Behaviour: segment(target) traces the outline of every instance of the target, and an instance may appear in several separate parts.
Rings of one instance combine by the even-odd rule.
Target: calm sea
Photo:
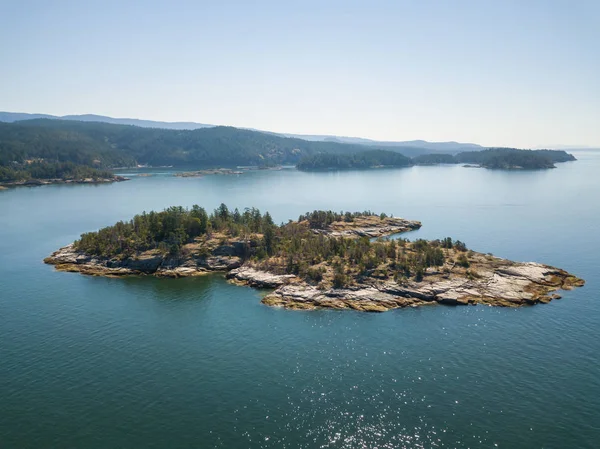
[[[0,448],[474,448],[600,448],[600,234],[600,153],[580,152],[576,162],[561,164],[556,170],[525,172],[490,171],[457,166],[311,174],[290,170],[250,172],[242,175],[177,178],[165,170],[152,170],[153,177],[134,177],[130,182],[95,186],[52,186],[0,191]],[[215,207],[222,201],[232,208],[254,206],[270,211],[277,222],[295,218],[310,209],[371,210],[423,221],[423,228],[409,236],[431,238],[450,236],[464,241],[473,249],[521,261],[537,261],[559,266],[587,280],[587,285],[548,305],[517,309],[435,306],[373,314],[344,311],[289,311],[262,306],[259,291],[227,284],[219,274],[196,279],[162,280],[147,278],[107,279],[56,272],[41,259],[86,232],[142,212],[174,205]]]

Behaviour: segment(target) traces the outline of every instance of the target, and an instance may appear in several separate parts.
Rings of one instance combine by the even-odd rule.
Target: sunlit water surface
[[[600,304],[599,291],[600,153],[581,152],[578,160],[548,171],[512,172],[454,167],[418,167],[394,170],[309,174],[291,170],[250,172],[242,175],[176,179],[168,170],[151,170],[155,175],[112,185],[23,188],[0,193],[0,447],[37,448],[116,448],[120,447],[171,448],[393,448],[480,447],[535,448],[597,447],[600,436]],[[168,280],[148,278],[105,279],[58,272],[40,262],[43,257],[86,232],[141,212],[197,203],[211,209],[223,201],[231,207],[255,206],[270,211],[276,221],[287,221],[310,209],[371,210],[423,221],[423,228],[410,236],[429,238],[453,237],[465,241],[473,249],[516,260],[545,262],[564,268],[584,278],[588,284],[547,305],[517,309],[435,306],[370,314],[348,311],[289,311],[262,306],[259,291],[227,284],[219,274],[195,279]]]

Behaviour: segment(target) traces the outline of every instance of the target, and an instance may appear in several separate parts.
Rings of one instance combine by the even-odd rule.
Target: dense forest
[[[401,167],[415,165],[456,164],[462,163],[469,164],[476,164],[482,167],[493,169],[512,169],[516,168],[529,169],[536,169],[555,168],[554,163],[575,160],[573,156],[563,151],[551,150],[524,150],[508,148],[495,148],[481,151],[463,152],[456,155],[442,154],[431,154],[419,155],[412,158],[403,158],[399,153],[382,150],[374,150],[351,154],[317,154],[304,157],[297,165],[298,169],[307,171],[357,169],[384,167]]]
[[[138,164],[207,167],[246,165],[296,164],[302,156],[320,153],[330,153],[347,154],[365,150],[365,146],[357,144],[303,140],[283,137],[273,134],[222,126],[192,130],[174,130],[150,128],[94,122],[85,122],[44,119],[37,119],[10,123],[0,123],[0,165],[36,158],[61,162],[71,162],[104,168],[131,166]],[[421,148],[399,147],[406,154],[418,154],[427,151]]]
[[[57,162],[31,161],[30,163],[14,164],[10,164],[7,166],[0,166],[0,183],[6,183],[45,179],[74,180],[93,179],[93,180],[114,178],[114,174],[109,171],[98,169],[85,165],[75,164],[71,162]]]
[[[523,150],[511,148],[493,148],[488,150],[458,153],[455,157],[457,163],[478,164],[485,168],[498,169],[522,168],[527,169],[533,169],[554,168],[554,162],[562,162],[576,160],[573,156],[564,151],[552,150]]]
[[[37,120],[33,121],[21,122],[12,124],[0,123],[0,166],[6,166],[16,163],[24,163],[29,160],[43,160],[49,162],[69,162],[79,165],[87,165],[93,167],[110,168],[122,166],[131,166],[135,164],[135,158],[112,147],[106,140],[87,135],[67,128],[63,129],[57,127],[35,126],[33,122],[52,123],[52,120]]]
[[[310,171],[321,170],[325,170],[333,168],[342,170],[345,169],[363,169],[375,167],[404,167],[414,165],[411,159],[399,153],[385,150],[371,150],[350,154],[336,154],[320,153],[305,157],[298,162],[297,167],[300,170]]]
[[[395,240],[383,239],[332,237],[313,231],[325,228],[335,221],[353,221],[356,217],[371,215],[378,220],[384,219],[385,215],[375,215],[369,211],[352,213],[325,211],[314,211],[301,215],[297,221],[276,225],[268,212],[263,214],[257,208],[248,208],[241,212],[237,209],[231,211],[224,203],[210,213],[195,204],[191,209],[172,207],[160,212],[143,213],[126,222],[122,221],[98,231],[84,234],[75,243],[75,248],[87,254],[107,258],[130,258],[149,250],[157,251],[167,256],[178,257],[189,251],[188,244],[202,245],[209,240],[229,241],[233,237],[236,242],[244,245],[244,258],[263,269],[280,274],[296,274],[308,281],[319,282],[326,266],[335,268],[334,285],[338,287],[346,285],[350,280],[349,274],[372,274],[375,270],[398,279],[413,276],[419,281],[427,267],[438,267],[444,264],[446,256],[444,249],[453,249],[462,253],[467,251],[465,244],[450,238],[432,241],[418,240],[412,243],[402,239]],[[455,261],[462,266],[468,266],[466,255],[460,255]]]
[[[386,146],[384,150],[357,144],[306,140],[282,137],[274,134],[227,127],[215,127],[192,130],[171,130],[104,123],[43,119],[37,119],[10,123],[0,123],[0,173],[4,182],[34,179],[38,176],[60,178],[76,176],[96,177],[101,174],[93,170],[133,166],[140,164],[204,168],[246,166],[298,165],[300,170],[361,169],[373,167],[402,167],[417,164],[450,163],[473,163],[489,168],[551,168],[553,163],[575,159],[563,151],[527,151],[503,148],[460,153],[455,156],[444,154],[432,154],[424,148],[402,146],[394,147]]]
[[[425,165],[448,164],[453,164],[457,163],[456,159],[453,155],[449,154],[427,154],[423,155],[420,155],[413,158],[414,165]]]

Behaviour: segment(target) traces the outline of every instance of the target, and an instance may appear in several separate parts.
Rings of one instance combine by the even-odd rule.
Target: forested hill
[[[296,138],[287,138],[271,134],[229,127],[216,127],[191,130],[172,130],[93,122],[84,122],[47,119],[37,119],[10,123],[0,123],[0,164],[5,165],[17,161],[40,158],[51,161],[70,162],[104,168],[110,168],[137,164],[185,166],[218,166],[295,164],[304,156],[320,153],[347,154],[366,150],[363,145],[332,142],[308,141]],[[394,149],[408,156],[429,152],[423,148],[401,147]]]
[[[321,153],[307,156],[300,160],[296,167],[300,170],[309,171],[313,171],[333,169],[341,170],[348,169],[363,169],[381,167],[404,167],[413,165],[413,161],[409,158],[399,153],[382,150],[372,150],[349,154],[331,154]]]
[[[486,168],[497,169],[538,169],[555,168],[554,163],[576,160],[571,154],[558,150],[522,150],[510,148],[494,148],[486,150],[460,153],[456,155],[442,154],[430,154],[420,155],[413,158],[407,158],[398,153],[382,150],[365,151],[351,154],[330,154],[320,153],[303,157],[297,165],[298,169],[307,171],[328,170],[361,169],[384,167],[402,167],[416,165],[456,164],[462,163],[473,164]]]
[[[173,130],[94,122],[70,121],[50,119],[37,119],[10,123],[0,123],[0,181],[6,182],[33,179],[44,173],[57,177],[72,178],[84,173],[88,177],[101,177],[105,174],[89,171],[146,164],[154,166],[195,167],[201,168],[230,167],[245,165],[259,166],[282,165],[295,165],[304,170],[343,169],[360,169],[383,166],[394,167],[436,163],[468,163],[490,168],[519,168],[532,169],[553,167],[554,163],[575,159],[564,151],[539,150],[531,151],[504,148],[460,153],[456,155],[426,154],[432,152],[423,148],[403,146],[378,149],[372,146],[335,142],[313,141],[230,127],[215,127],[192,130]]]
[[[457,154],[454,158],[457,163],[478,164],[485,168],[500,169],[512,169],[516,168],[529,169],[534,169],[555,168],[554,163],[561,162],[572,161],[576,160],[574,156],[562,150],[522,150],[511,148],[492,148],[487,150],[476,152],[465,152]]]
[[[461,151],[476,151],[482,149],[480,145],[469,143],[461,143],[452,141],[442,142],[430,142],[422,140],[404,141],[379,141],[365,138],[329,135],[318,135],[281,133],[250,128],[243,128],[283,137],[294,138],[311,141],[326,141],[353,144],[358,144],[377,148],[394,147],[406,147],[426,150],[437,153],[455,153]],[[184,130],[190,130],[217,126],[209,124],[193,122],[168,122],[129,118],[117,118],[93,114],[54,116],[56,115],[29,113],[20,113],[0,111],[0,122],[13,122],[43,118],[65,120],[91,122],[99,122],[126,125],[134,125],[139,127]]]
[[[455,155],[441,154],[436,154],[420,155],[413,158],[413,162],[418,165],[449,164],[475,164],[485,168],[498,169],[514,169],[518,168],[527,169],[533,169],[554,168],[556,163],[571,161],[576,160],[574,156],[562,150],[523,150],[511,148],[492,148],[480,151],[472,151],[459,153]]]

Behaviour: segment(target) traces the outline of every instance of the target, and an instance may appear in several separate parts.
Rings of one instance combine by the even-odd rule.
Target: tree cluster
[[[216,167],[234,167],[239,165],[260,166],[295,164],[304,156],[318,153],[339,154],[360,152],[366,150],[363,145],[336,142],[314,141],[279,136],[274,134],[222,126],[190,130],[178,130],[151,128],[95,122],[46,119],[37,119],[10,123],[0,123],[0,165],[6,165],[14,161],[20,162],[33,158],[43,158],[54,161],[69,161],[79,164],[109,168],[147,164],[155,166],[170,165],[181,167],[207,168]]]
[[[104,170],[100,170],[89,166],[76,164],[72,162],[55,162],[37,161],[32,163],[16,164],[14,163],[7,166],[0,166],[0,182],[12,182],[25,181],[35,179],[48,179],[79,180],[89,178],[96,179],[94,180],[110,178],[114,176],[111,172]]]
[[[354,212],[336,212],[332,211],[315,210],[315,211],[306,213],[299,216],[298,222],[307,221],[311,229],[325,229],[334,222],[338,222],[342,221],[347,222],[353,222],[358,217],[375,215],[372,211]],[[379,218],[385,218],[387,214],[381,214]]]
[[[519,167],[526,169],[535,169],[554,168],[554,163],[559,162],[563,162],[575,160],[572,155],[561,150],[524,150],[512,148],[490,148],[489,150],[462,152],[455,155],[441,154],[433,154],[421,155],[413,158],[414,163],[418,165],[445,164],[457,164],[461,163],[476,164],[486,168],[495,169],[509,169]]]
[[[328,211],[315,211],[302,216],[300,221],[293,221],[276,226],[268,212],[263,214],[257,208],[247,208],[242,212],[237,209],[232,211],[223,203],[210,214],[203,208],[196,205],[190,209],[171,207],[161,212],[141,213],[126,223],[122,221],[98,231],[84,234],[75,243],[76,249],[91,255],[107,258],[128,258],[147,250],[157,250],[165,255],[178,256],[187,243],[196,242],[201,249],[211,239],[235,240],[244,244],[242,257],[251,261],[266,270],[282,274],[295,274],[308,281],[317,284],[321,281],[328,269],[333,270],[333,285],[348,285],[354,279],[366,276],[403,280],[413,277],[419,281],[428,267],[442,267],[446,260],[446,253],[452,249],[462,252],[461,262],[467,258],[465,244],[448,238],[441,240],[428,241],[420,239],[412,243],[404,239],[379,239],[334,237],[318,232],[310,223],[312,217],[318,218],[318,226],[371,213],[365,212],[345,214]]]
[[[11,164],[22,164],[34,159],[42,159],[49,163],[70,163],[101,169],[147,164],[155,166],[172,165],[178,167],[210,168],[219,167],[234,167],[239,165],[264,166],[296,164],[300,170],[363,169],[374,167],[403,167],[418,164],[447,163],[473,163],[492,168],[508,168],[519,166],[526,168],[547,168],[558,162],[575,159],[564,151],[543,150],[531,151],[503,148],[461,153],[455,156],[436,154],[419,156],[427,151],[423,148],[385,145],[380,149],[359,144],[330,141],[314,141],[284,137],[270,133],[221,126],[189,130],[162,129],[104,123],[49,119],[35,119],[9,123],[0,123],[0,167],[14,169]],[[417,156],[413,159],[406,157],[403,153]]]
[[[298,162],[297,166],[298,170],[311,171],[326,170],[363,169],[377,167],[405,167],[413,165],[412,160],[404,155],[394,151],[382,150],[370,150],[349,154],[342,154],[320,153],[315,154],[304,157]]]
[[[215,233],[223,233],[230,236],[239,236],[262,235],[267,252],[271,251],[269,238],[273,238],[274,223],[269,213],[261,214],[260,209],[248,208],[241,212],[236,208],[232,213],[225,204],[222,204],[210,214],[202,207],[195,205],[189,210],[180,206],[171,207],[161,212],[153,212],[138,214],[128,221],[122,221],[94,232],[85,233],[74,243],[77,249],[88,254],[104,257],[130,257],[135,254],[152,249],[157,249],[164,253],[178,254],[186,243],[193,242],[197,237],[204,236],[210,237]]]

